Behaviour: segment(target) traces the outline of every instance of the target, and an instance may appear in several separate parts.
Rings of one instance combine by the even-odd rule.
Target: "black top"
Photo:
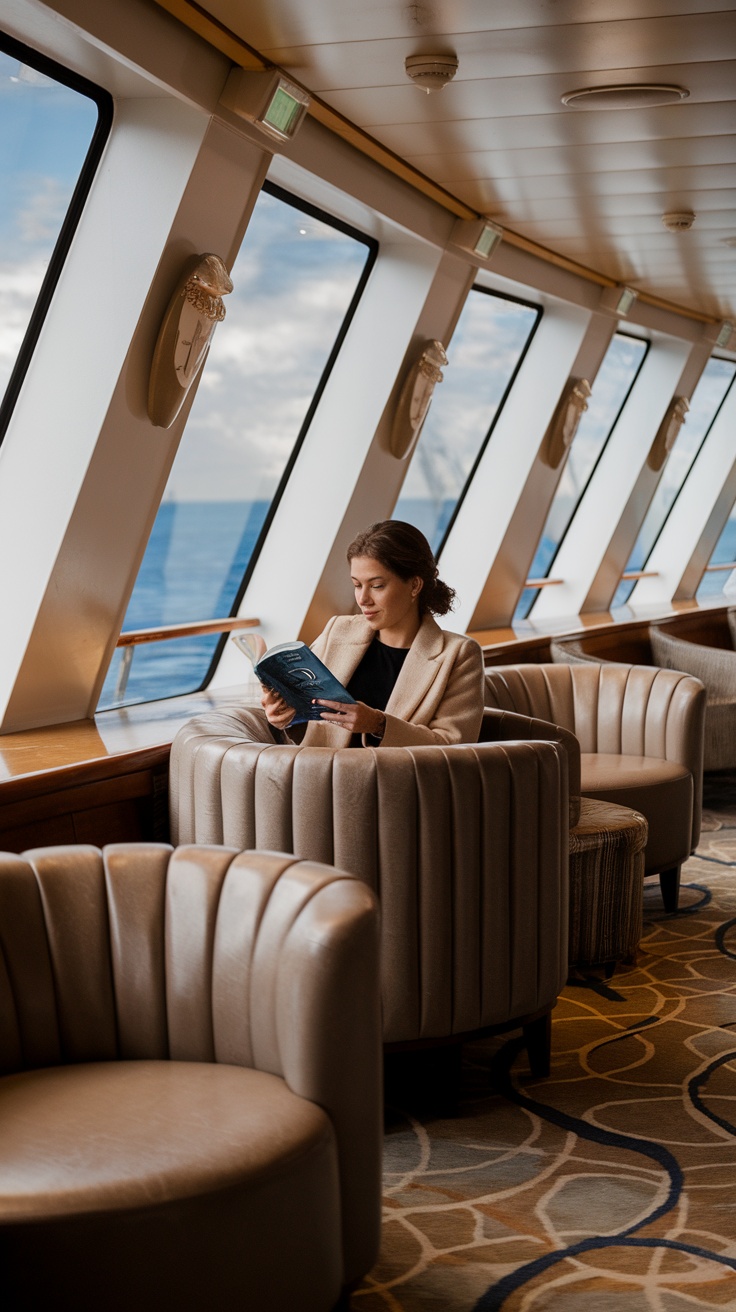
[[[398,648],[386,645],[374,638],[347,685],[347,689],[356,701],[360,701],[380,711],[384,711],[409,650],[408,648]],[[362,747],[362,734],[353,734],[350,746]]]

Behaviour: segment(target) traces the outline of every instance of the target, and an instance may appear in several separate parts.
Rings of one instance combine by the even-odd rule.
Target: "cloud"
[[[19,265],[7,264],[0,265],[0,397],[3,393],[16,359],[47,267],[47,260],[40,256]]]
[[[21,196],[16,213],[16,225],[19,239],[25,245],[54,244],[69,206],[70,194],[68,185],[63,185],[57,178],[50,176],[39,178],[25,176],[19,189]]]

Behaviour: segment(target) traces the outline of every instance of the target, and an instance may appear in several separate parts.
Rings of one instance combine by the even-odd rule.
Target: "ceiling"
[[[736,12],[727,0],[509,0],[202,0],[195,5],[330,106],[465,204],[525,238],[610,278],[712,318],[736,317]],[[561,104],[561,95],[576,88],[634,82],[676,83],[691,93],[680,103],[644,109],[573,109]],[[438,52],[455,54],[460,62],[456,78],[443,90],[427,95],[409,82],[403,67],[406,56]],[[675,235],[664,228],[661,215],[678,209],[695,211],[692,230]],[[180,0],[174,11],[184,18],[189,2]]]

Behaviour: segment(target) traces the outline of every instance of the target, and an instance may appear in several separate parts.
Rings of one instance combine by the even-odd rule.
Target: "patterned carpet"
[[[383,1246],[379,1262],[351,1301],[351,1312],[409,1312],[433,1308],[459,1312],[687,1312],[736,1306],[736,774],[713,776],[706,783],[704,828],[698,852],[685,868],[678,914],[664,914],[656,882],[646,881],[644,934],[636,966],[619,967],[608,983],[596,971],[570,982],[554,1012],[552,1072],[547,1080],[531,1080],[518,1040],[480,1043],[465,1050],[460,1101],[455,1115],[423,1114],[409,1096],[387,1110]]]

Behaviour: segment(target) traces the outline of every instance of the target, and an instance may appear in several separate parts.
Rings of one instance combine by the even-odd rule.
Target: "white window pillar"
[[[583,603],[582,610],[588,612],[605,612],[610,605],[630,557],[643,522],[667,464],[666,458],[659,470],[652,469],[646,460],[642,466],[613,535],[606,554],[597,571]],[[697,343],[691,348],[683,371],[674,389],[674,395],[690,399],[709,358],[709,347]]]
[[[0,559],[23,559],[23,571],[4,570],[0,579],[0,608],[10,618],[0,650],[0,709],[5,731],[84,718],[93,712],[191,400],[168,430],[152,427],[147,412],[148,377],[158,328],[183,262],[196,253],[213,250],[229,261],[239,243],[248,210],[250,189],[257,195],[268,158],[206,115],[173,97],[124,100],[117,104],[114,128],[72,245],[0,455]]]
[[[401,361],[414,332],[440,262],[441,250],[423,241],[400,237],[384,241],[292,471],[240,606],[240,614],[257,616],[268,645],[302,636],[312,640],[320,626],[320,616],[312,608],[318,581],[323,579],[350,507],[355,514],[355,489],[375,437]],[[211,686],[225,686],[243,681],[243,657],[227,643]],[[304,579],[314,579],[315,586],[305,591]],[[323,596],[321,609],[330,609]]]
[[[461,583],[461,595],[451,624],[460,631],[483,628],[494,622],[496,612],[487,588],[490,570],[497,557],[558,400],[562,383],[569,376],[590,319],[590,311],[556,302],[546,308],[446,542],[441,555],[441,574],[451,586]]]
[[[554,577],[562,580],[561,585],[544,589],[533,610],[533,620],[576,615],[592,608],[587,599],[606,559],[609,547],[637,480],[660,422],[680,377],[689,351],[688,343],[669,338],[653,343],[565,535],[552,566]],[[615,568],[614,591],[626,560]]]
[[[564,453],[555,469],[544,459],[548,436],[552,425],[548,425],[520,497],[514,509],[500,547],[493,561],[471,622],[472,632],[511,625],[519,598],[525,586],[546,520],[569,455],[569,450]],[[594,314],[590,319],[583,341],[570,370],[570,377],[584,379],[593,384],[615,329],[615,322],[610,315]],[[567,377],[559,380],[565,385]]]
[[[671,510],[647,563],[647,570],[656,571],[656,577],[639,580],[629,600],[632,606],[668,605],[672,600],[692,599],[736,497],[736,467],[734,440],[736,425],[736,387],[732,386],[712,426],[707,439],[692,467],[681,491]]]
[[[22,558],[23,569],[4,568],[0,578],[0,612],[6,618],[0,650],[0,715],[5,731],[82,717],[88,712],[89,684],[85,655],[96,619],[85,581],[86,562],[80,562],[63,581],[55,571],[117,380],[169,231],[208,125],[206,115],[179,101],[150,99],[117,104],[114,126],[60,278],[0,452],[0,557],[7,565]],[[55,624],[46,651],[33,651],[43,624],[41,610],[48,597],[55,597]]]

